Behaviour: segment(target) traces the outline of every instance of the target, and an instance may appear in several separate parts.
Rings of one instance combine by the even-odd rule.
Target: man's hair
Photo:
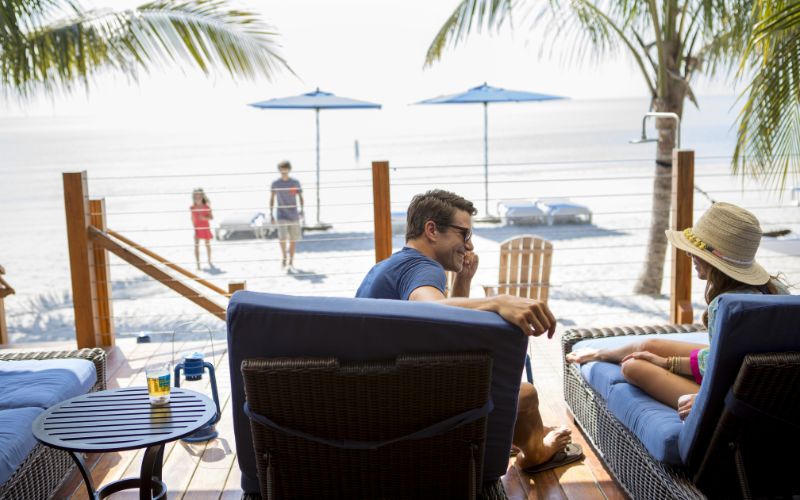
[[[473,203],[454,193],[443,190],[436,189],[414,196],[409,206],[407,214],[406,241],[414,239],[423,234],[425,223],[430,220],[436,224],[438,230],[445,231],[453,221],[456,210],[464,211],[474,216],[477,212]]]
[[[284,160],[278,163],[278,168],[279,170],[285,168],[291,170],[291,164],[288,160]]]

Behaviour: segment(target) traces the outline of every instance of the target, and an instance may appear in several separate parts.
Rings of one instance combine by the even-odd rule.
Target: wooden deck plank
[[[222,417],[217,425],[218,437],[208,443],[197,465],[197,470],[188,486],[187,491],[191,491],[190,499],[207,500],[218,499],[222,490],[235,463],[235,442],[233,421],[229,370],[220,368],[217,380],[220,394],[222,409]],[[226,355],[219,364],[227,367],[228,359]],[[240,493],[239,484],[235,489]]]
[[[168,497],[178,499],[184,497],[192,480],[197,473],[199,462],[210,442],[187,443],[182,441],[167,444],[170,452],[167,456],[166,451],[163,471],[163,479],[170,489]],[[205,394],[210,395],[210,377],[206,374],[201,381],[194,382],[186,381],[181,383],[183,387]],[[217,349],[215,353],[216,357],[212,363],[215,367],[215,373],[223,360],[227,360],[226,351]],[[190,498],[194,498],[196,492],[192,492]],[[208,347],[204,347],[202,352],[206,352]],[[222,402],[226,396],[222,393]],[[196,347],[188,350],[196,350]],[[220,389],[218,380],[218,389]]]

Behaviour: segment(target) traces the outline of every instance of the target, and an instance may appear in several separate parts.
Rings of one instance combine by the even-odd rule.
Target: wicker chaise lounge
[[[17,499],[34,500],[50,498],[53,493],[69,474],[74,466],[74,462],[66,452],[47,447],[37,443],[10,478],[0,485],[0,499]],[[5,353],[0,353],[0,363],[21,361],[46,360],[83,359],[93,362],[96,373],[96,381],[90,391],[96,391],[105,389],[106,353],[100,348],[68,351]]]
[[[582,367],[564,362],[564,383],[565,399],[578,424],[621,484],[634,499],[769,497],[800,494],[800,478],[796,472],[797,454],[800,449],[800,331],[800,296],[752,296],[731,294],[721,298],[716,327],[717,335],[712,344],[705,378],[689,417],[682,424],[674,410],[654,401],[630,404],[624,398],[635,399],[645,394],[624,381],[617,366],[606,363],[588,363]],[[659,326],[579,329],[568,330],[562,337],[563,355],[588,344],[575,345],[583,341],[595,342],[614,338],[630,341],[645,335],[686,334],[696,341],[703,325],[663,325]]]

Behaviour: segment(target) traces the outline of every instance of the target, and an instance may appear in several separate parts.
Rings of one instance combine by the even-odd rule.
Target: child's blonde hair
[[[193,190],[192,195],[192,200],[194,203],[194,198],[197,194],[201,195],[201,200],[203,204],[210,205],[210,201],[209,199],[202,188],[197,188]]]

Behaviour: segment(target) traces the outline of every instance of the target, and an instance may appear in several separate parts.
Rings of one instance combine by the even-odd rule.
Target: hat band
[[[690,227],[683,231],[684,235],[691,244],[699,249],[707,251],[719,258],[730,263],[742,266],[751,266],[756,261],[753,259],[747,261],[735,259],[724,255],[720,251],[715,249],[710,245],[694,235]]]

